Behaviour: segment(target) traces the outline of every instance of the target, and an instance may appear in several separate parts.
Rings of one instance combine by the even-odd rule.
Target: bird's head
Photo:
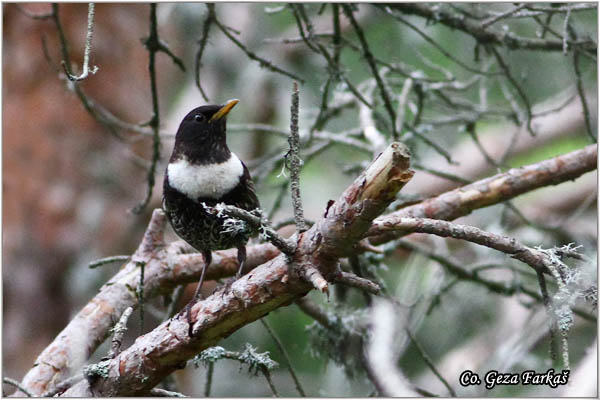
[[[231,110],[240,100],[232,99],[221,105],[206,105],[198,107],[189,112],[182,121],[177,132],[175,140],[175,145],[172,158],[177,158],[183,155],[187,158],[197,163],[205,163],[220,162],[227,159],[230,153],[226,143],[226,117]]]

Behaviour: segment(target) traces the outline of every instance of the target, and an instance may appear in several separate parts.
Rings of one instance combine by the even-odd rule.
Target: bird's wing
[[[240,184],[237,190],[238,192],[235,197],[234,205],[241,208],[251,211],[255,209],[261,207],[255,191],[254,184],[251,177],[248,169],[242,161],[243,169],[243,173],[240,179]]]

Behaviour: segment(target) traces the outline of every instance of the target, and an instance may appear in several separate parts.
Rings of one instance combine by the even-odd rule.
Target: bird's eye
[[[199,123],[204,121],[205,119],[204,115],[202,114],[197,114],[194,116],[194,120]]]

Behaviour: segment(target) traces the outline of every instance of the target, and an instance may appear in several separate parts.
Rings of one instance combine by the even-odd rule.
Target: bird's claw
[[[228,292],[230,291],[233,284],[237,279],[237,277],[233,277],[235,278],[230,278],[225,281],[221,289],[222,290],[221,294],[221,298]]]

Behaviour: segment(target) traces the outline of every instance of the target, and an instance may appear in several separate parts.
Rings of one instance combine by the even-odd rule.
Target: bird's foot
[[[234,282],[241,278],[242,274],[237,273],[234,277],[227,279],[219,289],[219,290],[223,291],[221,293],[221,297],[223,297],[226,293],[230,291]]]
[[[224,282],[220,289],[221,291],[221,296],[222,298],[225,294],[226,293],[230,291],[233,284],[233,283],[238,279],[234,277],[226,280]]]

